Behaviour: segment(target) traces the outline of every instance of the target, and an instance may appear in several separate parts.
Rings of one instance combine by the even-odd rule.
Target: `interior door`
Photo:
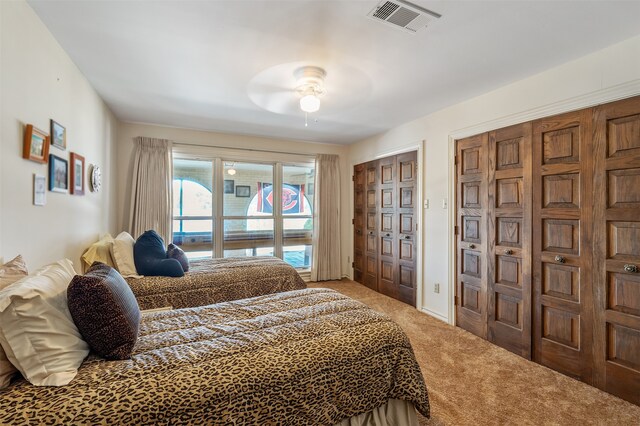
[[[397,221],[398,221],[396,213],[397,206],[396,185],[396,156],[378,159],[379,181],[378,189],[379,203],[378,213],[380,220],[380,228],[378,234],[379,249],[378,254],[379,275],[378,280],[378,291],[386,295],[397,299],[399,298],[397,282],[397,244],[396,239]]]
[[[489,163],[488,208],[488,268],[487,272],[488,290],[488,340],[528,359],[531,358],[531,198],[531,136],[532,128],[530,122],[490,132],[488,149]]]
[[[416,217],[417,210],[416,206],[417,198],[417,151],[407,153],[399,154],[396,161],[397,179],[397,195],[399,199],[396,214],[398,225],[396,236],[396,241],[398,245],[398,259],[397,266],[398,270],[397,291],[400,300],[416,307],[416,276],[417,254],[416,236],[417,232]]]
[[[364,273],[365,267],[364,263],[365,259],[364,255],[365,235],[365,213],[366,209],[365,198],[365,164],[354,165],[353,183],[354,181],[354,217],[353,221],[354,229],[354,260],[353,264],[354,272],[354,281],[364,284]]]
[[[636,404],[640,404],[640,96],[601,106],[595,109],[594,129],[595,161],[595,203],[594,236],[595,257],[594,262],[594,287],[597,323],[595,330],[595,356],[596,372],[594,378],[595,385]]]
[[[593,205],[593,172],[591,123],[592,109],[579,111],[534,121],[533,180],[534,187],[533,210],[533,242],[534,308],[533,331],[534,360],[553,369],[588,383],[592,380],[593,309],[591,284],[592,250],[591,232]]]
[[[366,172],[365,178],[366,180],[366,191],[365,198],[366,202],[365,229],[366,234],[364,243],[365,245],[364,262],[365,272],[364,285],[378,292],[378,263],[377,259],[378,235],[377,213],[378,207],[378,195],[377,191],[378,179],[377,161],[373,161],[365,164]]]
[[[487,205],[487,153],[488,137],[486,133],[459,140],[456,144],[456,170],[457,174],[456,191],[457,213],[456,223],[457,237],[457,251],[456,320],[456,325],[486,339],[487,335],[487,294],[486,253],[487,237],[486,233]]]

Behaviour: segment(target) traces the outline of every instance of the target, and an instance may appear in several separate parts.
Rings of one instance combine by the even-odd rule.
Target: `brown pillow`
[[[96,261],[89,269],[85,275],[76,275],[68,286],[67,293],[69,311],[79,331],[92,350],[98,355],[110,360],[117,360],[130,358],[134,347],[137,340],[141,315],[138,304],[130,288],[122,277],[114,268]]]
[[[175,259],[180,263],[182,267],[184,272],[187,272],[189,268],[189,261],[184,251],[179,247],[171,243],[167,249],[167,258],[171,258]]]

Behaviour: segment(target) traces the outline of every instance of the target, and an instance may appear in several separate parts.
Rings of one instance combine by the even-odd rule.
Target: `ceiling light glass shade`
[[[230,175],[234,175],[236,174],[236,170],[232,168],[228,169],[227,173]]]
[[[300,100],[300,106],[301,110],[308,113],[312,113],[318,111],[320,107],[320,99],[314,94],[310,94],[303,96]]]

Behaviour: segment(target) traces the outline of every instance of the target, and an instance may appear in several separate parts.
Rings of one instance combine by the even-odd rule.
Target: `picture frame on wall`
[[[234,194],[234,180],[226,180],[225,178],[224,183],[224,194]]]
[[[85,189],[84,185],[85,179],[85,158],[82,156],[72,151],[70,155],[71,170],[70,193],[73,195],[84,195]]]
[[[68,181],[69,183],[68,174],[68,161],[53,154],[49,154],[49,190],[53,192],[66,193],[68,192]]]
[[[235,193],[236,197],[245,198],[246,198],[250,197],[251,191],[251,186],[238,185],[236,186],[235,187]]]
[[[66,128],[52,119],[50,121],[51,143],[54,146],[63,150],[66,150]]]
[[[33,177],[33,204],[37,206],[44,206],[46,203],[46,177],[41,175],[35,174],[34,172]]]
[[[36,162],[46,164],[48,160],[49,150],[49,135],[31,124],[27,124],[25,127],[23,146],[23,158]]]

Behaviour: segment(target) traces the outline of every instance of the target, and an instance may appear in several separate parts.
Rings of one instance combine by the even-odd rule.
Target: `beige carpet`
[[[344,280],[310,284],[310,287],[328,287],[361,301],[376,310],[387,313],[403,328],[410,338],[428,388],[432,410],[431,420],[421,419],[423,425],[575,425],[640,425],[640,407],[630,403],[522,358],[464,331],[424,314],[409,306],[373,291],[353,281]]]

